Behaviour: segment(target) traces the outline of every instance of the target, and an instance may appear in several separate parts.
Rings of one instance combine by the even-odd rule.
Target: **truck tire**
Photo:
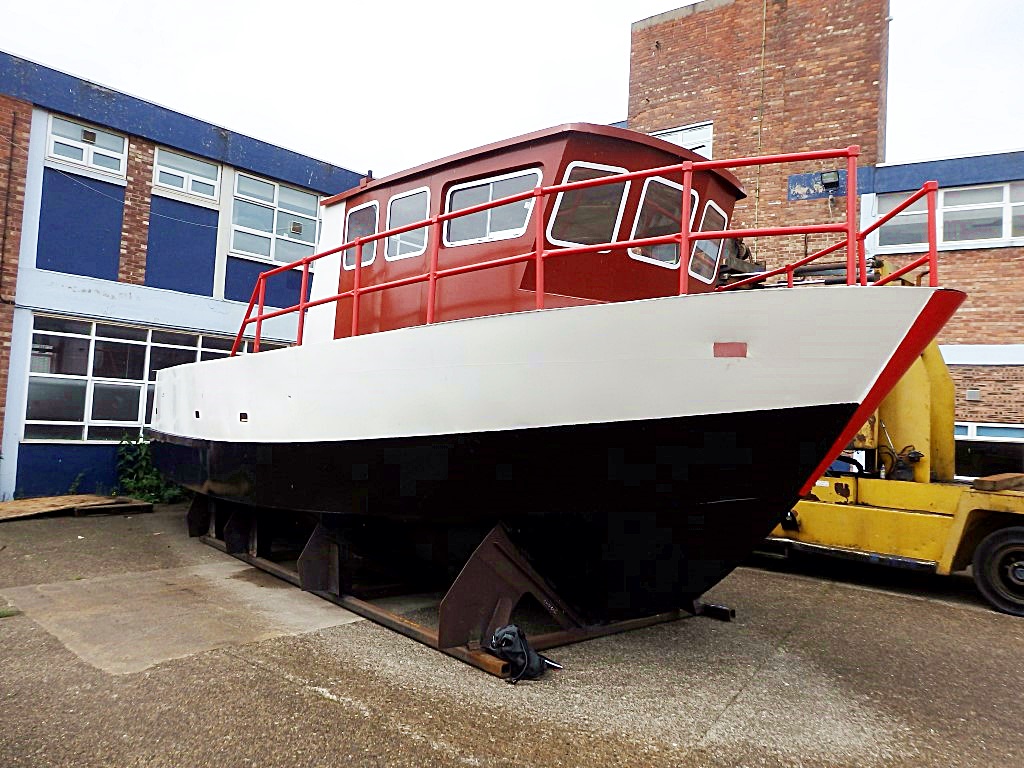
[[[1001,612],[1017,616],[1024,616],[1024,527],[1016,526],[996,530],[983,539],[975,551],[972,562],[974,580],[980,592],[991,605]]]

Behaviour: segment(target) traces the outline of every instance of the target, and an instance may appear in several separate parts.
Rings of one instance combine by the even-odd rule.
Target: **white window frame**
[[[29,350],[31,356],[35,334],[83,340],[89,344],[85,375],[28,372],[29,379],[62,380],[85,382],[85,394],[82,420],[60,420],[24,419],[21,433],[22,442],[31,443],[93,444],[118,443],[120,438],[88,439],[89,429],[95,427],[105,428],[109,427],[118,428],[134,437],[138,437],[142,429],[152,423],[146,417],[149,394],[156,378],[150,376],[151,353],[154,347],[187,350],[195,353],[194,361],[202,361],[204,352],[215,357],[227,357],[230,351],[221,348],[224,342],[233,342],[232,337],[214,333],[210,334],[190,330],[146,327],[114,322],[102,321],[100,325],[115,325],[145,332],[145,339],[124,339],[97,335],[96,322],[84,318],[41,314],[34,315],[88,324],[89,334],[38,329],[33,326]],[[142,379],[113,378],[93,375],[97,341],[128,344],[145,348]],[[139,405],[135,420],[118,421],[91,417],[96,384],[116,385],[135,388],[139,391]],[[25,437],[25,428],[33,425],[76,427],[80,429],[81,439]],[[194,346],[153,341],[153,332],[168,332],[185,334],[197,338]],[[279,348],[285,344],[263,341],[260,346],[263,351]],[[244,341],[240,347],[240,353],[250,353],[252,341]],[[25,387],[25,402],[21,412],[27,416],[29,386]],[[205,342],[212,337],[222,342],[221,346],[207,346]]]
[[[488,232],[486,236],[481,238],[474,238],[452,242],[449,238],[449,226],[450,220],[446,220],[442,229],[442,241],[445,247],[458,247],[489,242],[493,242],[521,237],[529,228],[536,198],[532,197],[526,201],[526,215],[524,223],[521,227],[514,230],[502,230],[496,233],[490,231],[489,223],[490,219],[488,214]],[[532,175],[537,179],[534,188],[542,183],[542,172],[539,166],[509,173],[477,179],[451,186],[447,191],[445,203],[445,213],[451,213],[451,199],[454,193],[463,189],[493,184],[504,180]],[[489,202],[493,202],[494,198],[489,198]]]
[[[392,196],[388,201],[387,208],[387,222],[384,230],[389,230],[393,228],[392,220],[392,206],[395,201],[426,192],[426,210],[423,219],[429,218],[430,213],[430,189],[427,185]],[[388,255],[388,244],[395,238],[401,238],[401,235],[390,236],[384,239],[384,257],[386,261],[397,261],[417,257],[425,253],[429,245],[430,231],[430,226],[425,226],[424,245],[417,251],[399,254],[393,257]],[[347,214],[346,216],[346,234],[347,232]]]
[[[708,159],[713,159],[713,120],[700,122],[652,132],[650,135],[680,146]],[[692,142],[686,142],[682,140],[688,134],[701,133],[704,129],[708,129],[708,139],[702,144],[696,145],[696,149],[689,146]],[[675,139],[676,134],[680,140]]]
[[[978,184],[939,189],[937,194],[936,217],[936,240],[938,250],[975,250],[981,248],[1004,247],[1024,245],[1024,236],[1012,236],[1012,220],[1014,208],[1024,208],[1024,202],[1011,203],[1011,185],[1024,183],[1024,179],[1006,182]],[[987,209],[1000,209],[1002,213],[1002,235],[997,238],[945,241],[944,236],[945,211],[955,212]],[[981,203],[965,205],[945,206],[945,193],[995,187],[1003,187],[1002,203]],[[925,252],[928,248],[927,241],[906,244],[880,245],[883,227],[872,234],[873,252],[880,254],[895,254]],[[908,197],[916,190],[876,194],[872,210],[873,214],[872,222],[882,217],[878,212],[880,199],[884,196],[894,195]],[[889,223],[899,221],[901,216],[914,215],[926,215],[926,211],[905,212],[891,219]]]
[[[374,234],[380,233],[379,224],[380,220],[379,211],[379,203],[376,199],[345,211],[345,219],[343,243],[349,242],[349,224],[352,214],[369,207],[374,207]],[[375,262],[378,246],[380,240],[375,238],[372,242],[372,250],[369,260],[362,260],[362,267],[369,267]],[[354,270],[356,265],[356,259],[352,259],[351,267],[347,264],[346,251],[351,249],[346,249],[342,253],[342,266],[344,270],[349,271]],[[364,242],[360,248],[359,258],[363,258],[363,251],[368,244]]]
[[[693,243],[687,267],[688,274],[701,282],[710,285],[717,281],[721,265],[723,240],[718,239],[719,247],[714,273],[709,280],[692,270],[693,263],[695,258],[700,238],[696,236],[703,228],[708,212],[712,208],[722,216],[725,222],[722,232],[728,230],[729,217],[719,205],[712,199],[708,199],[704,206],[700,227],[696,233],[692,233]]]
[[[1014,423],[1000,423],[956,421],[955,427],[964,427],[968,430],[966,435],[954,435],[955,440],[961,441],[1011,443],[1024,443],[1024,424]],[[1021,437],[1001,437],[982,435],[977,435],[978,427],[985,428],[1006,428],[1017,429],[1021,431]]]
[[[552,234],[565,192],[560,192],[557,196],[552,212],[549,218],[546,234],[548,242],[552,244],[567,247],[586,245],[581,243],[556,239]],[[602,171],[608,171],[614,174],[629,173],[627,168],[606,165],[584,161],[573,161],[567,166],[561,184],[567,183],[572,171],[578,167]],[[617,241],[619,231],[630,189],[631,181],[626,179],[624,186],[617,213],[612,230],[612,242]]]
[[[629,240],[637,240],[637,228],[649,188],[652,183],[658,183],[682,192],[684,188],[682,184],[660,176],[653,176],[646,178],[641,194],[634,219]],[[675,270],[680,268],[682,259],[672,263],[644,256],[638,247],[630,247],[627,254],[635,260],[654,265],[662,268]],[[699,195],[691,186],[691,206],[689,226],[692,233],[694,222],[699,205]]]
[[[49,114],[47,125],[47,159],[54,162],[88,169],[94,172],[126,180],[129,143],[129,137],[118,132],[96,126],[61,115]],[[53,130],[53,122],[56,118],[80,127],[84,130],[100,132],[123,139],[124,143],[122,152],[118,154],[100,147],[96,147],[93,143],[56,136]],[[56,142],[83,149],[83,159],[79,160],[56,153],[54,147]],[[116,170],[93,163],[94,154],[119,159],[120,169]]]
[[[320,207],[321,197],[317,192],[265,178],[236,169],[233,180],[231,206],[228,217],[228,241],[229,255],[281,266],[296,260],[283,261],[275,258],[278,240],[282,239],[299,244],[312,247],[311,256],[317,252],[320,228]],[[234,224],[234,207],[236,199],[273,210],[273,231],[269,232]],[[276,231],[277,219],[280,213],[313,220],[314,233],[312,242],[290,237],[288,232],[279,236]],[[316,213],[312,216],[305,213],[298,213],[280,207],[280,188],[287,188],[316,198]],[[234,247],[234,230],[271,240],[271,247],[269,256]],[[239,180],[244,177],[274,186],[274,199],[272,204],[265,200],[238,192]],[[310,263],[311,272],[315,269],[315,263]]]
[[[222,174],[221,165],[208,159],[198,157],[173,149],[157,147],[154,157],[153,170],[153,186],[163,190],[169,190],[184,196],[200,198],[204,200],[216,202],[219,200],[219,192]],[[168,167],[162,167],[160,161],[161,152],[169,152],[193,160],[211,165],[216,169],[216,178],[212,180],[207,177],[198,176],[191,173]],[[184,187],[177,187],[160,181],[160,173],[163,168],[170,174],[183,177],[184,181]],[[212,194],[192,190],[192,180],[213,186],[214,190]]]

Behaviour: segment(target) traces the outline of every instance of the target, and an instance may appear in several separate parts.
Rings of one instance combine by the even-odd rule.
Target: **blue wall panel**
[[[227,265],[225,284],[225,299],[248,302],[251,297],[259,274],[274,267],[267,264],[229,257]],[[301,285],[301,271],[293,270],[273,276],[268,282],[265,297],[265,305],[280,308],[292,306],[298,303]],[[312,283],[312,276],[308,282]]]
[[[213,210],[153,195],[151,202],[151,211],[148,240],[145,285],[165,289],[212,297],[217,240],[218,213]]]
[[[192,153],[326,194],[336,194],[357,185],[360,177],[357,173],[219,127],[0,51],[0,91],[42,107],[103,125]]]
[[[117,444],[48,444],[22,443],[19,448],[15,494],[20,497],[46,496],[64,494],[74,487],[80,493],[110,493],[117,485]]]
[[[63,173],[46,167],[43,179],[36,264],[38,268],[111,280],[117,280],[124,204],[124,188],[118,185]]]
[[[881,193],[916,190],[929,180],[937,180],[941,188],[1013,181],[1024,179],[1024,152],[1010,152],[991,155],[951,159],[878,167],[875,171],[874,192]]]

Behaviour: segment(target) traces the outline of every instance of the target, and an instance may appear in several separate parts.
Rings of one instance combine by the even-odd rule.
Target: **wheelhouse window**
[[[41,315],[34,318],[24,440],[119,441],[125,437],[138,438],[142,427],[151,423],[154,387],[157,371],[176,365],[227,356],[234,341],[231,337],[162,330]],[[261,342],[261,351],[284,346],[279,344]],[[244,353],[251,350],[247,341],[241,348]]]
[[[429,189],[423,188],[394,196],[388,203],[387,230],[393,229],[427,219],[428,214],[429,200]],[[425,252],[427,243],[427,228],[423,227],[386,237],[385,259],[394,260],[415,257]]]
[[[447,221],[444,228],[444,245],[454,246],[516,238],[525,233],[535,201],[531,198],[466,215]],[[534,189],[541,181],[540,169],[532,169],[453,186],[448,193],[446,212],[455,212]]]
[[[562,192],[557,197],[548,230],[548,240],[553,244],[566,246],[583,245],[593,245],[613,242],[616,238],[629,187],[629,181],[624,181]],[[626,172],[624,168],[581,162],[573,162],[568,166],[562,183],[569,183],[609,177]]]
[[[47,155],[61,161],[118,175],[123,178],[126,174],[127,142],[125,137],[103,130],[52,115],[50,119]]]
[[[161,148],[157,148],[154,171],[154,183],[158,186],[176,190],[189,194],[217,201],[220,175],[219,165],[203,161]]]
[[[709,284],[714,282],[717,274],[723,240],[717,239],[712,240],[702,239],[695,242],[688,267],[689,274],[701,281]],[[724,212],[714,201],[709,200],[705,206],[699,231],[713,232],[726,230],[727,218]]]
[[[344,242],[349,242],[361,237],[365,237],[373,234],[377,231],[378,211],[379,207],[375,200],[351,209],[347,214]],[[366,266],[372,264],[375,258],[378,240],[362,243],[361,252],[361,265]],[[355,269],[355,248],[349,248],[344,251],[343,258],[343,265],[345,269]]]
[[[937,196],[936,227],[937,243],[949,247],[972,247],[976,244],[992,245],[994,241],[1006,241],[1024,237],[1024,180],[1008,183],[939,190]],[[898,252],[901,245],[920,249],[928,245],[926,199],[920,199],[880,228],[878,235],[878,246],[890,252]],[[884,216],[909,197],[911,193],[880,194],[877,199],[877,216]]]
[[[646,179],[630,238],[632,240],[679,234],[681,230],[682,185],[659,176]],[[660,266],[671,268],[677,267],[680,261],[678,244],[674,243],[630,248],[629,255],[633,258]],[[695,190],[691,189],[690,223],[691,229],[697,211],[698,196]]]
[[[235,176],[235,192],[232,210],[232,251],[274,261],[289,263],[313,254],[317,237],[318,195],[239,173]]]

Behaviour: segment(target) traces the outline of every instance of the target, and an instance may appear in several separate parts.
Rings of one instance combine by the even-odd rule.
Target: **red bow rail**
[[[927,198],[928,249],[925,254],[872,284],[883,285],[927,264],[930,286],[938,286],[935,216],[938,184],[930,180],[906,200],[862,231],[857,228],[857,169],[858,145],[843,149],[805,152],[724,160],[689,162],[569,183],[537,187],[532,190],[369,235],[260,273],[230,354],[236,354],[250,325],[255,325],[253,349],[258,353],[264,321],[298,311],[297,344],[302,345],[306,309],[351,298],[351,335],[358,335],[359,301],[366,294],[424,282],[428,283],[426,324],[435,322],[436,281],[450,276],[530,261],[534,261],[536,274],[535,292],[537,309],[544,309],[544,260],[562,256],[675,243],[679,246],[679,295],[688,293],[690,278],[683,254],[689,254],[695,240],[785,236],[801,234],[834,233],[846,235],[841,241],[797,261],[716,288],[721,292],[760,282],[785,274],[787,286],[793,286],[794,270],[841,249],[846,249],[846,285],[868,285],[865,246],[867,236],[922,198]],[[834,223],[692,232],[690,226],[692,180],[695,171],[702,171],[843,158],[847,164],[846,221]],[[658,176],[667,177],[681,174],[683,182],[681,193],[681,229],[678,234],[581,246],[546,249],[544,205],[548,197],[562,192]],[[521,254],[443,269],[438,267],[441,228],[447,221],[534,197],[534,250]],[[367,286],[362,285],[362,245],[428,226],[429,268],[421,274]],[[307,300],[311,263],[352,248],[354,257],[353,289],[313,301]],[[272,276],[302,268],[299,303],[286,308],[265,312],[266,283]]]

